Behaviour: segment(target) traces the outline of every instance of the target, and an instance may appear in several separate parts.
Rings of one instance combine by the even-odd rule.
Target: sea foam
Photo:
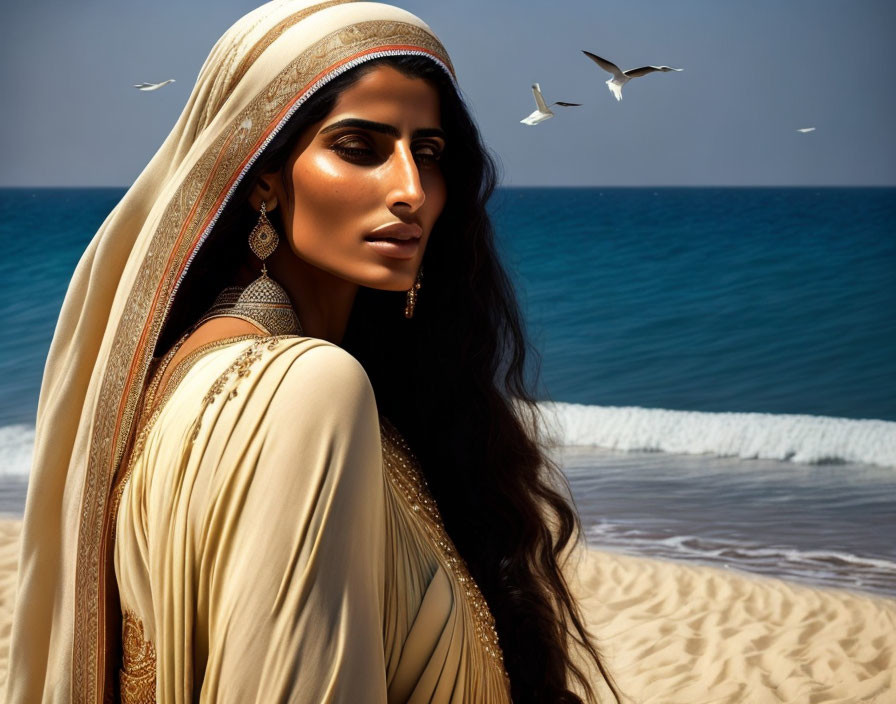
[[[587,527],[586,534],[591,544],[601,549],[619,550],[626,553],[719,566],[817,585],[860,590],[890,597],[894,596],[894,576],[896,572],[896,561],[879,558],[858,556],[842,550],[818,549],[812,550],[764,545],[751,540],[691,535],[659,535],[622,522],[601,521]]]
[[[34,427],[21,424],[0,427],[0,476],[7,476],[11,475],[24,476],[29,473],[31,465],[35,432]]]
[[[700,454],[781,460],[802,463],[856,463],[896,468],[896,422],[877,420],[858,420],[818,416],[752,413],[714,413],[628,407],[612,407],[543,402],[539,404],[549,433],[556,443],[565,446],[588,446],[624,451],[653,451],[677,454]],[[35,427],[22,424],[0,427],[0,476],[28,474],[31,466]]]
[[[857,463],[896,468],[896,422],[877,420],[859,420],[819,416],[757,413],[714,413],[628,407],[611,407],[546,402],[540,404],[549,433],[557,443],[566,446],[589,446],[625,451],[655,451],[678,454],[700,454],[781,460],[803,463]]]

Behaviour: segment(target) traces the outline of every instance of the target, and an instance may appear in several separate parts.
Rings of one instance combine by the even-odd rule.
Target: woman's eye
[[[354,137],[334,142],[330,148],[343,158],[357,163],[374,163],[380,159],[376,150],[366,140]],[[422,144],[414,147],[414,159],[421,165],[427,166],[436,164],[441,157],[443,149],[438,145],[432,144]]]
[[[343,156],[353,160],[366,160],[372,158],[375,153],[366,142],[356,139],[351,139],[334,143],[330,148]]]
[[[415,150],[414,155],[417,161],[423,164],[435,164],[440,160],[442,153],[441,149],[432,145],[424,145]]]

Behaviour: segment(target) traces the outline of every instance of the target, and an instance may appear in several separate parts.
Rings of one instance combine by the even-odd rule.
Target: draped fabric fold
[[[158,152],[102,225],[79,262],[68,289],[46,363],[38,409],[35,448],[24,519],[18,588],[11,639],[7,702],[107,702],[115,691],[121,654],[122,607],[142,605],[119,603],[114,561],[118,487],[129,487],[123,480],[158,341],[176,293],[198,251],[207,240],[223,208],[255,159],[307,98],[341,72],[379,56],[402,54],[425,55],[453,76],[447,53],[427,25],[399,8],[369,2],[274,0],[247,14],[221,37],[202,67],[186,107]],[[242,537],[216,554],[223,573],[245,578],[242,560],[257,557],[238,547],[252,532],[238,521],[220,528]],[[191,643],[192,657],[208,647],[207,665],[221,672],[218,700],[231,696],[226,673],[240,655],[230,651],[217,660],[211,643]],[[316,564],[286,531],[271,560],[291,566]],[[149,653],[157,635],[155,620],[131,624],[125,611],[124,638]],[[309,592],[295,593],[278,582],[275,595],[282,613],[315,596],[312,579]],[[361,451],[337,429],[315,452],[357,454]],[[368,412],[360,426],[359,445],[374,467],[380,454],[371,448],[370,407],[360,404]],[[185,700],[197,694],[176,677],[158,680],[160,702],[177,690]],[[389,555],[376,568],[361,559],[352,569],[367,570],[368,585],[388,578]],[[336,636],[322,652],[337,664],[348,643],[336,617]],[[341,505],[339,477],[347,463],[318,477],[323,493],[333,480],[331,499]],[[244,615],[234,606],[224,620],[208,624],[211,634],[236,626]],[[374,493],[366,520],[374,525],[391,501]],[[376,592],[381,614],[393,608],[386,591],[376,589],[346,601],[359,604]],[[380,554],[389,531],[359,539],[356,545]],[[287,628],[271,636],[302,652],[301,636]],[[381,641],[377,661],[359,665],[363,672],[388,671]],[[306,531],[320,530],[320,540],[328,540],[325,523],[312,509]],[[267,434],[255,452],[288,452]],[[224,492],[229,501],[251,501],[254,480],[245,487],[246,496]],[[199,575],[211,591],[222,573]],[[249,593],[234,585],[232,598],[242,601]],[[307,343],[285,345],[297,357]],[[370,685],[385,693],[385,674]],[[191,549],[214,549],[197,538]],[[210,672],[192,673],[192,687]],[[363,462],[356,470],[365,476],[374,471]],[[278,698],[272,682],[259,689]],[[426,589],[442,589],[431,574]],[[126,680],[138,688],[144,673]],[[156,659],[177,656],[163,651],[155,650]],[[388,676],[402,678],[403,664]],[[283,629],[288,624],[271,621],[270,628]],[[319,592],[323,600],[339,594]],[[425,647],[450,647],[440,641]]]
[[[115,561],[122,608],[137,620],[156,653],[156,699],[163,702],[384,701],[386,689],[383,638],[385,524],[379,427],[374,397],[363,368],[341,349],[312,340],[268,338],[221,347],[202,356],[159,410],[124,483],[117,522]]]
[[[381,432],[372,390],[362,367],[342,349],[317,340],[288,336],[240,340],[199,354],[147,422],[122,487],[116,525],[115,568],[126,625],[141,636],[125,646],[121,677],[122,703],[141,702],[412,702],[507,702],[507,683],[490,616],[482,598],[450,544],[413,459],[397,432],[386,421]],[[155,673],[141,680],[149,661]]]

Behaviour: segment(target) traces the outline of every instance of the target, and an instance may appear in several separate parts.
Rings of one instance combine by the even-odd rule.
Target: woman
[[[533,406],[522,379],[526,348],[512,291],[496,258],[485,204],[494,185],[494,170],[457,93],[448,54],[424,23],[402,10],[373,3],[274,1],[245,16],[213,47],[184,112],[166,142],[95,236],[73,277],[49,355],[39,406],[35,455],[24,522],[22,563],[10,658],[8,702],[201,701],[477,702],[580,701],[572,686],[591,691],[573,655],[577,645],[600,667],[560,570],[560,558],[576,529],[575,515],[553,486],[554,471],[531,436]]]

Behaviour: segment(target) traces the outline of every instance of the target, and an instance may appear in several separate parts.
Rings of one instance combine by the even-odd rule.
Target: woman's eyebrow
[[[348,118],[338,121],[322,129],[319,134],[325,134],[342,128],[353,127],[381,133],[397,139],[400,135],[398,129],[391,125],[357,118]],[[412,138],[429,137],[438,137],[445,140],[445,134],[443,130],[439,128],[424,128],[416,130],[411,134]]]

